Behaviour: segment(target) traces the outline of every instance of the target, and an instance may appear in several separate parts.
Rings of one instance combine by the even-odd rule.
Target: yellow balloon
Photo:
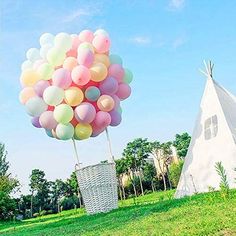
[[[107,74],[107,67],[102,63],[97,63],[95,64],[90,68],[91,78],[92,81],[97,82],[103,81],[106,78]]]
[[[81,140],[89,138],[92,134],[92,126],[89,124],[77,124],[75,128],[75,136],[74,134],[75,139],[77,139]]]
[[[63,64],[63,68],[67,69],[71,71],[74,70],[72,69],[78,65],[77,59],[73,57],[67,57],[64,62]]]
[[[33,88],[31,87],[26,87],[20,92],[19,99],[22,104],[24,104],[31,98],[35,96],[36,96],[36,94]]]
[[[65,100],[68,105],[72,106],[76,106],[80,104],[83,100],[84,99],[84,95],[82,90],[76,87],[70,87],[69,89],[65,90]]]
[[[109,67],[110,63],[109,57],[107,55],[103,54],[95,54],[94,61],[96,63],[102,63],[107,67]]]
[[[21,82],[23,85],[24,86],[33,86],[39,79],[40,81],[40,77],[39,75],[35,70],[31,69],[26,69],[28,70],[23,71],[21,75],[21,79],[20,77]]]

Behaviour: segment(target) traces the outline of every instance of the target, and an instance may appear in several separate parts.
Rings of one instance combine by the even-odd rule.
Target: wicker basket
[[[115,163],[104,163],[102,164],[92,165],[76,170],[79,185],[80,189],[85,205],[86,210],[88,214],[94,214],[104,212],[108,212],[114,209],[118,208],[117,180],[116,178]]]

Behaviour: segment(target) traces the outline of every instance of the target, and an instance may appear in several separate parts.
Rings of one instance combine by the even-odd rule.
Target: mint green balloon
[[[44,64],[41,64],[37,70],[38,74],[39,73],[41,81],[42,80],[50,80],[54,71],[54,70],[53,66],[47,63],[42,63]]]
[[[54,45],[58,48],[59,48],[65,52],[67,52],[72,46],[72,39],[70,35],[66,33],[62,32],[58,34],[57,34],[54,39]]]
[[[59,123],[66,124],[70,122],[73,118],[74,114],[73,110],[69,105],[65,104],[61,104],[57,106],[56,106],[54,111],[53,113],[55,120]]]
[[[123,81],[128,84],[130,84],[131,83],[133,78],[133,74],[132,73],[129,69],[125,68],[125,74],[123,78]]]
[[[59,48],[54,47],[50,49],[47,54],[47,59],[49,63],[50,64],[55,67],[62,65],[66,57],[66,53],[60,48]]]
[[[74,128],[72,124],[70,123],[66,124],[58,124],[56,128],[56,133],[57,137],[61,140],[66,140],[71,139],[74,135]]]
[[[43,98],[44,100],[48,105],[55,106],[59,104],[63,101],[64,97],[64,91],[63,89],[56,86],[50,86],[46,88],[43,94]]]
[[[115,54],[112,54],[109,56],[110,64],[118,64],[122,65],[123,64],[122,60],[120,56]]]

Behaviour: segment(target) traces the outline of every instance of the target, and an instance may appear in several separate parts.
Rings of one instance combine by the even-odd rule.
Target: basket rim
[[[103,164],[103,166],[110,165],[115,165],[115,162],[109,162],[107,163],[100,163],[92,165],[86,166],[87,167],[78,168],[78,165],[75,165],[75,169],[76,171],[80,171],[85,169],[98,166],[102,166]]]

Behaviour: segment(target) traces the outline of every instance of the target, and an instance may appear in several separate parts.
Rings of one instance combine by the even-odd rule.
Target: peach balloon
[[[81,65],[74,67],[71,74],[72,79],[75,84],[81,86],[85,85],[90,81],[91,75],[91,74],[88,68],[82,65]]]
[[[107,74],[107,67],[102,63],[97,63],[95,64],[90,68],[91,78],[92,81],[97,82],[103,81],[106,78]]]
[[[108,112],[112,110],[114,108],[115,104],[115,103],[112,97],[108,95],[103,95],[98,99],[97,104],[98,108],[102,111]]]
[[[70,87],[69,89],[65,90],[65,101],[68,105],[72,106],[76,106],[80,104],[83,100],[84,99],[84,95],[81,89],[80,89],[76,87]]]
[[[102,63],[107,67],[109,67],[110,63],[110,60],[108,56],[104,54],[95,54],[94,61],[94,63]]]
[[[68,70],[72,71],[74,67],[76,67],[78,64],[76,58],[72,57],[67,57],[69,58],[66,58],[63,64],[63,68]]]
[[[99,34],[95,36],[92,42],[92,43],[94,47],[96,52],[100,53],[104,53],[108,51],[110,47],[110,40],[108,36],[100,34]]]
[[[31,98],[35,96],[36,96],[36,94],[33,88],[31,87],[26,87],[20,92],[19,99],[22,104],[24,104]]]
[[[83,42],[87,42],[92,43],[94,36],[92,31],[88,30],[84,30],[80,32],[79,36],[79,40]]]

